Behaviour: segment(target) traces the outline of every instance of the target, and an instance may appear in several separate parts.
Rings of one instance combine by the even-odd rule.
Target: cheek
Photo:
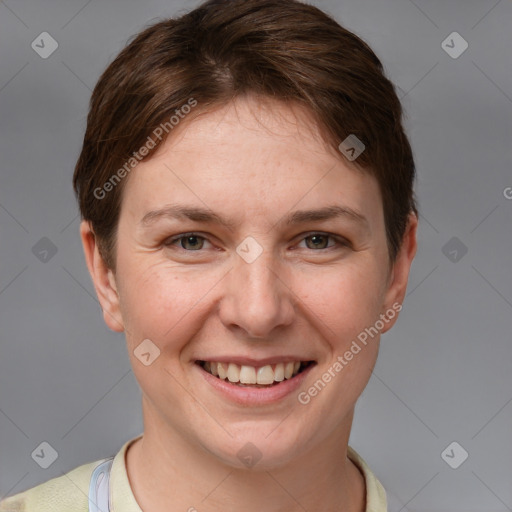
[[[127,347],[134,374],[141,388],[147,396],[158,397],[162,400],[169,401],[169,405],[176,405],[179,394],[169,393],[169,389],[180,389],[175,380],[181,378],[182,370],[179,359],[183,349],[201,328],[205,311],[206,301],[202,300],[215,283],[214,279],[207,278],[201,279],[194,278],[190,275],[184,275],[162,264],[144,267],[135,264],[125,268],[125,275],[130,277],[124,280],[121,295],[122,313],[126,328],[126,337]],[[147,351],[148,342],[144,340],[150,340],[158,349],[155,353],[157,357],[147,365],[137,356]],[[156,350],[149,344],[150,350]]]
[[[296,293],[305,306],[304,310],[312,312],[308,315],[314,319],[320,332],[329,343],[332,351],[338,354],[347,350],[353,340],[367,327],[374,324],[378,318],[381,310],[383,299],[383,277],[379,268],[375,265],[365,264],[354,264],[334,268],[319,275],[303,275],[300,279],[296,279]]]
[[[193,330],[199,330],[201,323],[196,320],[203,314],[208,301],[208,294],[223,275],[219,273],[201,272],[198,268],[191,270],[174,267],[168,263],[160,263],[149,266],[142,261],[135,262],[124,269],[124,275],[129,277],[125,279],[121,297],[121,306],[123,318],[127,327],[127,339],[130,346],[137,345],[142,339],[149,338],[157,344],[161,351],[179,349],[180,340],[185,340],[193,334]]]

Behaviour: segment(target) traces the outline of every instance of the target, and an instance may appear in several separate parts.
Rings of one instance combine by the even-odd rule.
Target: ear
[[[401,310],[406,291],[410,269],[417,249],[417,242],[416,235],[417,233],[418,219],[414,213],[410,213],[406,229],[400,249],[395,262],[392,267],[389,278],[383,306],[384,308],[383,315],[387,311],[392,311],[395,313]],[[399,315],[394,313],[392,319],[389,315],[389,320],[385,323],[385,327],[381,330],[381,333],[388,331],[395,323]]]
[[[80,225],[80,234],[83,246],[86,263],[94,285],[103,313],[104,321],[111,330],[118,332],[124,332],[124,325],[119,305],[119,297],[114,272],[106,266],[104,261],[99,252],[96,238],[89,221],[83,220]]]

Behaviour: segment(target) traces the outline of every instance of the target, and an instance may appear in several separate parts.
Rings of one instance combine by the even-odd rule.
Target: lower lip
[[[198,369],[205,380],[218,392],[223,396],[238,404],[245,405],[262,405],[274,403],[294,393],[301,385],[310,371],[317,363],[313,363],[300,373],[290,379],[286,379],[279,383],[267,388],[246,387],[237,385],[221,379],[211,374],[205,370],[198,364],[193,365]]]

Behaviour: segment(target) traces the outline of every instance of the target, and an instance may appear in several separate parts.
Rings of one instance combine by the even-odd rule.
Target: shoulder
[[[88,497],[90,480],[92,473],[99,463],[107,459],[102,459],[97,461],[82,465],[64,474],[25,491],[0,501],[0,512],[88,512],[89,508]]]

